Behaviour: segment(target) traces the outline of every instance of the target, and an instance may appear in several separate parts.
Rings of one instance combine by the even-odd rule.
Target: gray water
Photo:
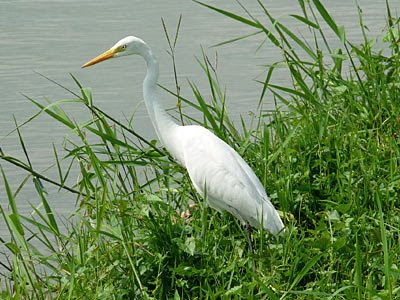
[[[161,24],[160,18],[164,18],[170,33],[174,32],[178,19],[182,14],[182,23],[176,53],[178,75],[184,95],[190,95],[187,85],[187,79],[196,83],[207,96],[207,82],[201,69],[196,62],[195,56],[201,57],[201,45],[214,61],[218,51],[218,71],[220,79],[228,94],[228,112],[235,120],[240,114],[246,117],[248,112],[255,109],[259,98],[260,86],[255,80],[264,78],[265,65],[279,59],[279,52],[267,44],[260,51],[256,51],[261,39],[257,37],[217,48],[208,48],[213,44],[251,32],[248,27],[222,16],[188,0],[104,1],[77,1],[73,0],[57,1],[0,1],[0,146],[4,152],[23,158],[23,154],[16,134],[6,135],[14,129],[13,114],[21,124],[38,110],[20,94],[22,93],[39,100],[48,99],[56,100],[72,97],[64,91],[35,73],[39,72],[71,88],[76,89],[68,73],[73,73],[83,84],[93,89],[95,104],[119,119],[137,109],[134,125],[135,129],[146,137],[156,137],[142,102],[141,86],[144,75],[144,63],[138,58],[127,58],[104,63],[87,69],[79,68],[84,62],[107,49],[124,36],[135,35],[144,39],[154,50],[160,61],[160,83],[173,89],[174,85],[171,61],[166,51],[168,47]],[[73,135],[48,116],[43,115],[21,129],[34,167],[38,170],[43,170],[53,162],[52,143],[60,145],[65,135]],[[339,25],[344,25],[349,39],[359,42],[361,38],[355,2],[346,0],[323,1]],[[371,36],[380,36],[385,25],[385,0],[359,0]],[[298,23],[287,15],[300,13],[297,2],[292,0],[265,1],[274,17],[278,17],[297,33],[302,33]],[[45,184],[53,207],[59,213],[65,213],[73,207],[73,198]],[[30,212],[29,203],[39,203],[30,181],[17,197],[18,204],[22,212]],[[26,174],[0,160],[13,191]],[[245,15],[240,7],[232,0],[206,1],[204,2]],[[66,109],[77,120],[84,120],[86,112],[76,105],[69,105]],[[257,17],[262,17],[256,1],[243,1],[248,9]],[[0,177],[0,203],[7,209],[3,181]],[[165,107],[172,107],[176,100],[165,94]],[[393,12],[397,12],[400,7],[399,1],[392,1]],[[274,82],[286,82],[286,77],[277,75]],[[266,108],[273,108],[272,100],[267,97]],[[0,221],[0,237],[4,231]],[[54,169],[46,174],[56,174]],[[333,33],[327,39],[334,39]]]

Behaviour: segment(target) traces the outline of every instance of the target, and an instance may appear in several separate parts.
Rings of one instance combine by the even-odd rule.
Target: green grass
[[[291,15],[309,30],[314,42],[309,44],[273,17],[260,1],[260,9],[266,18],[262,21],[248,15],[244,17],[213,7],[208,8],[254,29],[254,33],[237,39],[259,36],[260,42],[274,45],[282,54],[282,61],[269,63],[264,81],[260,81],[260,108],[250,127],[243,121],[239,127],[226,114],[225,103],[229,103],[205,54],[199,61],[209,82],[212,98],[206,100],[194,83],[189,82],[194,95],[176,95],[179,103],[177,118],[185,123],[198,123],[211,129],[239,152],[257,173],[276,207],[281,211],[287,231],[276,239],[259,230],[255,232],[255,255],[249,253],[246,235],[236,219],[208,208],[195,192],[184,169],[177,165],[159,145],[142,137],[127,124],[119,122],[95,106],[89,89],[84,89],[75,78],[80,94],[70,91],[72,99],[43,104],[28,97],[40,110],[38,114],[45,113],[71,130],[78,139],[66,140],[64,152],[55,152],[54,168],[58,170],[59,178],[49,178],[32,168],[23,140],[24,124],[17,126],[19,138],[26,157],[22,159],[0,152],[1,161],[26,170],[32,177],[41,205],[32,209],[35,214],[24,216],[17,209],[18,191],[12,191],[5,173],[1,170],[9,209],[0,206],[0,212],[9,230],[10,238],[0,238],[5,259],[0,260],[9,270],[7,276],[0,277],[1,297],[7,299],[166,299],[229,299],[233,298],[278,299],[395,299],[400,297],[400,67],[399,20],[392,16],[388,5],[383,49],[378,49],[365,30],[359,12],[361,45],[346,39],[345,29],[337,24],[318,0],[298,1],[304,15]],[[71,202],[77,203],[73,217],[63,224],[55,217],[45,188],[49,184],[71,192]],[[64,102],[72,102],[88,110],[91,117],[86,123],[78,124],[61,109]],[[277,67],[286,69],[292,84],[282,86],[272,83]],[[202,112],[203,118],[197,121],[184,113],[187,105]],[[328,44],[322,24],[337,36],[336,48]],[[192,201],[197,204],[189,220],[180,218],[180,212],[186,210]],[[273,112],[263,111],[263,101],[280,103]],[[71,167],[80,170],[78,180],[70,175]],[[177,35],[170,48],[173,61]]]

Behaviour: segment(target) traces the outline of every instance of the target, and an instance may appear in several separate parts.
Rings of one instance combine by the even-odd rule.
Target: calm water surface
[[[71,97],[67,93],[39,76],[35,72],[41,73],[71,88],[75,88],[69,74],[73,73],[84,85],[93,88],[95,103],[117,118],[136,110],[134,125],[137,131],[148,137],[155,136],[143,104],[141,86],[144,75],[144,63],[138,58],[121,59],[83,70],[79,67],[90,58],[107,49],[124,36],[135,35],[142,38],[152,46],[160,61],[160,83],[172,88],[174,84],[170,59],[166,52],[167,46],[160,19],[164,18],[172,34],[179,16],[183,16],[176,54],[178,74],[184,96],[190,94],[186,83],[188,79],[196,83],[204,93],[208,94],[206,80],[194,57],[201,57],[201,45],[213,60],[218,50],[218,71],[222,84],[227,87],[229,113],[235,118],[255,109],[261,88],[253,79],[262,79],[265,65],[280,59],[274,48],[268,46],[256,51],[260,41],[258,37],[214,49],[208,49],[212,45],[250,32],[247,27],[227,19],[188,0],[107,1],[103,0],[91,1],[8,1],[0,0],[0,146],[4,152],[23,157],[16,134],[6,135],[14,129],[13,114],[20,123],[38,111],[20,93],[39,100],[47,98],[55,100]],[[23,127],[22,132],[34,166],[38,170],[43,170],[53,162],[52,143],[60,145],[65,135],[71,135],[67,130],[45,115]],[[353,0],[324,1],[338,23],[346,27],[348,37],[356,42],[360,40],[357,11]],[[359,0],[365,16],[365,23],[373,36],[378,36],[385,25],[385,0]],[[265,2],[275,17],[279,17],[296,32],[301,33],[301,29],[286,15],[300,13],[295,0],[274,0]],[[60,192],[46,184],[53,207],[60,213],[69,211],[73,206],[73,197]],[[20,209],[25,212],[29,211],[29,203],[39,203],[30,181],[17,198]],[[24,177],[25,173],[0,161],[14,190]],[[239,6],[232,0],[206,1],[204,2],[243,14]],[[85,120],[87,113],[77,106],[70,105],[65,108],[76,120]],[[256,1],[243,1],[254,16],[261,16]],[[4,182],[0,178],[0,204],[6,204]],[[176,100],[166,95],[165,104],[171,108]],[[391,1],[395,13],[400,10],[400,1]],[[287,78],[277,76],[275,82],[285,82]],[[54,169],[46,174],[56,174]],[[0,237],[3,230],[0,221]]]

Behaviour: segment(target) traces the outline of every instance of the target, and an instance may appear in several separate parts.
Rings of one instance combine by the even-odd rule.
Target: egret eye
[[[125,50],[127,47],[126,43],[125,45],[123,45],[121,46],[121,50]]]

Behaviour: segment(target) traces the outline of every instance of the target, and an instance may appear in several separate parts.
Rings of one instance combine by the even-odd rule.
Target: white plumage
[[[147,66],[147,72],[143,85],[143,92],[145,103],[154,127],[159,138],[165,147],[180,164],[185,167],[197,192],[202,196],[206,198],[210,206],[220,211],[225,210],[229,212],[240,220],[242,224],[248,223],[255,227],[262,226],[272,234],[280,233],[284,226],[276,210],[270,201],[261,183],[253,171],[237,152],[207,129],[203,127],[194,125],[184,126],[177,125],[165,111],[160,104],[157,84],[158,76],[158,61],[149,46],[143,41],[137,37],[129,36],[119,41],[110,49],[87,63],[83,67],[89,66],[110,58],[136,54],[141,56],[145,59]]]

